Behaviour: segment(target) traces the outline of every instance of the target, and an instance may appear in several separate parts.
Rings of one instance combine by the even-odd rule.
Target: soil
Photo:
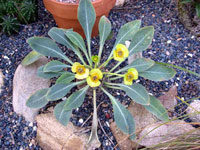
[[[55,1],[67,3],[78,4],[80,0],[57,0]],[[97,0],[92,0],[90,1],[95,2]]]

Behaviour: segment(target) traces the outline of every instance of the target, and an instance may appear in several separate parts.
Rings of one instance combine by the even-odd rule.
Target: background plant
[[[183,4],[192,3],[190,4],[194,5],[196,13],[196,14],[200,19],[200,1],[198,0],[182,0],[181,3]]]
[[[65,100],[57,104],[54,110],[54,114],[57,120],[66,126],[71,116],[72,110],[77,108],[82,105],[82,104],[89,88],[93,91],[93,119],[90,137],[88,142],[89,144],[94,142],[100,144],[97,134],[97,128],[98,124],[97,120],[96,95],[97,88],[101,89],[110,99],[113,106],[114,118],[118,128],[126,134],[128,134],[132,140],[135,138],[135,124],[134,119],[128,110],[116,99],[108,92],[107,88],[123,90],[133,101],[142,105],[161,120],[169,121],[167,112],[158,99],[148,94],[148,93],[143,85],[134,82],[139,76],[154,81],[161,81],[170,79],[175,75],[175,71],[173,69],[160,64],[155,63],[153,60],[144,58],[137,59],[130,64],[120,69],[116,70],[121,63],[127,59],[128,55],[132,55],[138,52],[142,52],[148,48],[152,41],[154,33],[154,28],[151,26],[141,28],[141,21],[139,20],[133,21],[123,25],[119,31],[111,53],[105,62],[101,63],[102,52],[104,48],[104,44],[111,32],[111,22],[104,16],[102,16],[99,23],[99,36],[100,38],[98,55],[91,56],[93,53],[91,47],[91,34],[93,26],[95,22],[96,16],[94,9],[90,0],[81,0],[78,9],[78,18],[86,37],[87,45],[86,47],[82,37],[77,33],[72,30],[68,30],[56,28],[53,28],[47,33],[52,39],[44,37],[33,37],[28,39],[29,46],[34,50],[26,56],[22,63],[24,65],[28,65],[39,59],[42,55],[47,56],[55,57],[59,59],[63,59],[66,63],[56,60],[51,61],[38,69],[37,76],[44,78],[49,78],[58,77],[56,84],[49,88],[39,90],[30,97],[27,102],[27,106],[34,108],[43,108],[48,102],[58,100],[65,96],[74,87],[81,84],[84,85],[83,88],[74,92]],[[54,41],[65,46],[73,51],[79,58],[81,62],[72,62],[61,50]],[[106,69],[112,59],[118,61],[115,67],[108,71]],[[128,50],[124,45],[127,40],[131,40],[131,43]],[[116,79],[123,78],[124,82],[117,83]],[[71,72],[63,70],[66,68],[71,68]],[[85,60],[83,55],[85,55]]]
[[[37,17],[37,4],[36,0],[0,0],[0,28],[2,28],[4,33],[11,34],[18,31],[20,26],[20,22],[22,24],[27,24],[36,21]]]

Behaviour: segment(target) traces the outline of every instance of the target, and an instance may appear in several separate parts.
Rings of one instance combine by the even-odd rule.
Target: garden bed
[[[151,46],[147,51],[143,53],[144,57],[153,59],[155,61],[165,62],[177,65],[198,73],[200,73],[200,42],[197,41],[195,36],[191,35],[189,31],[182,25],[178,19],[178,13],[177,8],[174,2],[169,0],[157,1],[139,1],[131,0],[122,7],[115,7],[111,12],[109,18],[113,26],[114,38],[121,26],[127,22],[138,19],[142,19],[142,26],[151,25],[155,26],[155,33],[153,42]],[[37,127],[35,123],[26,122],[23,117],[19,116],[13,112],[12,103],[12,82],[15,70],[22,60],[31,50],[25,40],[33,36],[47,36],[47,32],[56,25],[51,15],[46,12],[42,2],[39,2],[39,14],[38,22],[28,25],[22,26],[19,33],[10,36],[0,33],[0,68],[5,76],[3,89],[0,98],[0,149],[32,149],[36,150],[40,148],[35,140]],[[194,76],[181,71],[177,70],[177,74],[174,78],[167,82],[157,82],[157,83],[141,78],[140,81],[153,95],[158,96],[162,95],[163,92],[168,91],[171,86],[175,84],[178,89],[178,96],[184,98],[185,100],[196,97],[200,95],[199,82],[198,78]],[[98,96],[97,105],[99,105],[98,114],[101,124],[108,136],[107,138],[99,126],[98,132],[102,145],[100,149],[111,150],[116,143],[109,127],[109,123],[113,120],[112,108],[109,99],[105,96]],[[92,112],[92,101],[86,99],[84,104],[80,108],[73,111],[72,123],[77,126],[82,126],[83,122],[89,117]],[[114,92],[112,94],[124,104],[127,105],[131,102],[128,98],[124,97],[124,93]],[[98,38],[94,38],[92,42],[93,48],[92,47],[93,52],[97,53],[98,46]],[[105,48],[107,49],[111,49],[114,42],[114,39],[107,41]],[[76,59],[73,53],[67,53],[67,49],[61,49],[72,59]],[[104,59],[105,61],[110,52],[109,50],[103,52]],[[184,105],[176,110],[180,114],[185,109]],[[91,117],[83,127],[87,127],[91,126]],[[113,141],[114,145],[110,143],[108,137]],[[112,62],[109,67],[112,68],[114,64]],[[41,112],[45,112],[44,108]],[[52,106],[53,104],[48,105]]]

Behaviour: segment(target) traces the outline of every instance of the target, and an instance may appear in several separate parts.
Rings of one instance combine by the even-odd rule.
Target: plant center
[[[118,49],[117,52],[118,57],[119,57],[123,58],[124,56],[124,52],[120,49]]]
[[[78,66],[76,70],[77,74],[84,74],[85,72],[85,67],[83,66]]]
[[[95,73],[91,75],[91,80],[96,83],[97,82],[99,81],[99,75],[96,73]]]
[[[129,72],[126,76],[127,81],[132,81],[134,78],[134,74],[131,72]]]

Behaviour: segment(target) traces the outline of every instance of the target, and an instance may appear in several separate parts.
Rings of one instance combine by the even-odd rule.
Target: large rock
[[[163,122],[158,122],[150,125],[144,128],[144,130],[139,134],[139,138],[141,138],[142,139],[139,144],[145,146],[150,146],[156,145],[160,143],[166,142],[170,140],[173,140],[182,135],[186,138],[185,136],[187,136],[198,135],[200,134],[199,129],[195,129],[192,125],[185,122],[181,120],[175,120],[177,121],[173,121],[166,123],[168,124],[163,124]],[[184,136],[184,133],[186,135]],[[196,132],[191,132],[194,131]]]
[[[30,65],[25,67],[21,65],[19,65],[15,73],[13,81],[13,107],[15,112],[24,116],[26,120],[32,122],[34,121],[34,117],[37,115],[39,110],[37,109],[32,109],[26,106],[26,102],[29,97],[35,92],[40,89],[47,88],[48,88],[50,84],[50,80],[48,80],[40,78],[36,75],[37,69],[41,66],[47,63],[48,61],[46,57],[43,57],[34,63]]]
[[[200,122],[200,100],[194,100],[190,105],[190,107],[189,105],[186,111],[188,115],[189,113],[189,117],[192,121],[196,122]]]
[[[156,118],[150,113],[141,105],[133,102],[132,101],[128,109],[131,113],[135,120],[136,126],[136,137],[137,137],[139,133],[140,133],[142,129],[148,125],[156,122]],[[128,137],[128,136],[122,133],[117,127],[114,121],[112,124],[111,122],[111,128],[112,132],[116,139],[118,143],[121,150],[129,150],[134,149],[137,145],[136,141],[131,141]]]
[[[78,150],[91,150],[95,149],[91,146],[92,147],[87,147],[88,135],[81,133],[80,132],[81,128],[75,127],[70,121],[67,126],[64,126],[57,121],[53,115],[53,113],[48,113],[46,114],[42,114],[37,116],[36,119],[38,128],[37,131],[37,141],[39,144],[43,149],[44,150]]]
[[[4,76],[1,70],[0,71],[0,94],[1,92],[2,89],[1,89],[4,83],[3,78],[4,80]]]
[[[164,95],[163,95],[158,98],[164,106],[168,111],[174,112],[174,109],[177,104],[176,95],[177,97],[177,88],[175,85],[171,87],[168,92],[164,93]]]

